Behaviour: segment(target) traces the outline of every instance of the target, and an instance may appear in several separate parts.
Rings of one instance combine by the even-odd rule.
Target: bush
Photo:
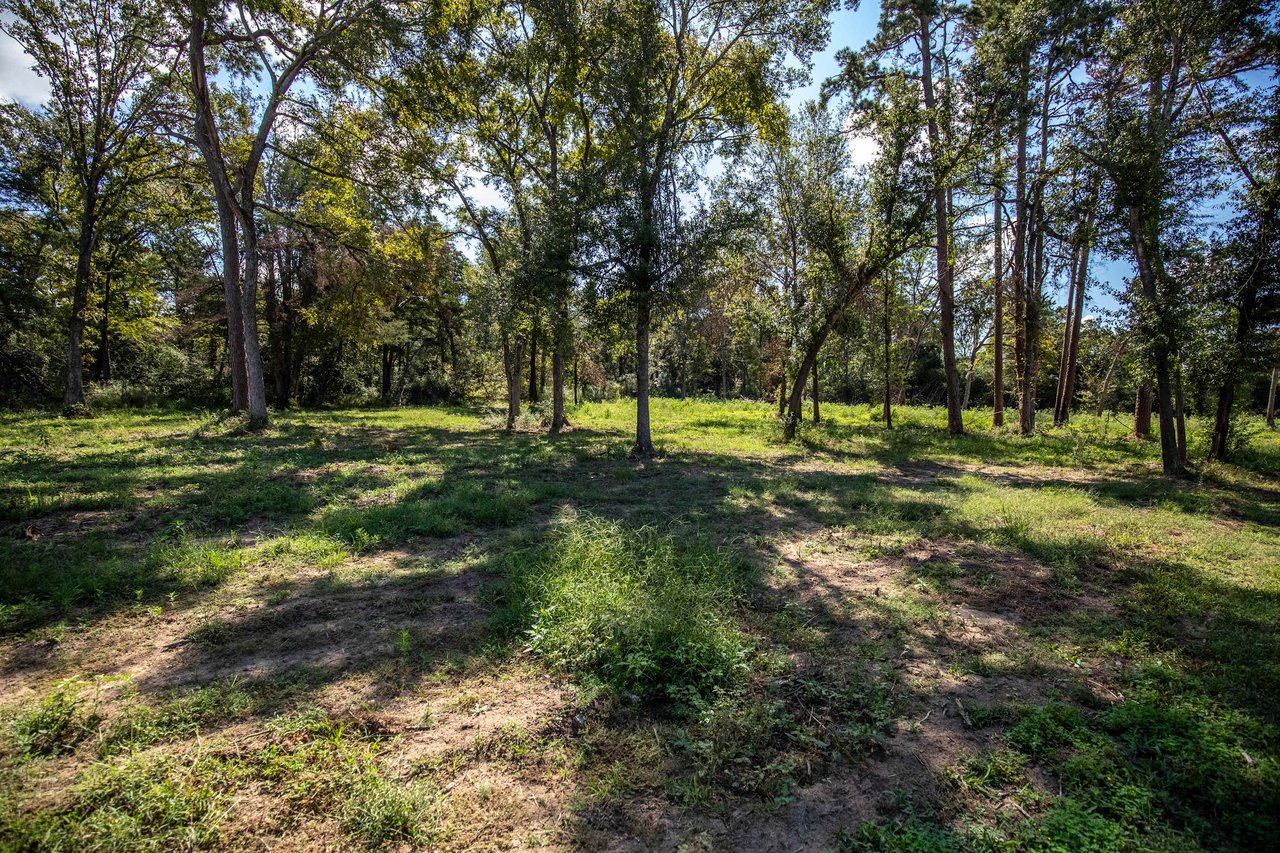
[[[512,627],[524,628],[530,650],[558,669],[596,678],[617,692],[642,698],[687,700],[691,694],[704,695],[742,682],[747,674],[748,641],[733,619],[742,586],[741,569],[720,551],[685,546],[647,526],[635,531],[593,516],[570,513],[554,526],[549,545],[515,559],[504,617]]]

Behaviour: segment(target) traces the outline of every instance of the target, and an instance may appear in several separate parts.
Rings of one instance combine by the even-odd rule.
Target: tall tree
[[[601,5],[594,23],[608,33],[607,47],[599,55],[593,76],[617,176],[624,193],[615,213],[616,260],[635,316],[637,422],[634,454],[653,454],[649,411],[650,379],[650,337],[656,299],[671,282],[668,275],[676,262],[668,239],[679,215],[663,217],[680,209],[672,173],[715,146],[745,141],[756,128],[776,127],[780,117],[779,97],[804,74],[788,64],[788,55],[804,61],[827,40],[829,0],[746,0],[742,2],[687,0],[625,0]]]
[[[45,109],[52,118],[61,151],[77,180],[76,266],[68,331],[67,374],[64,401],[67,405],[84,404],[83,347],[86,308],[94,278],[93,259],[99,243],[101,222],[132,189],[154,177],[157,159],[164,168],[157,139],[160,105],[169,97],[165,78],[173,63],[173,52],[163,47],[165,19],[154,4],[132,0],[0,0],[0,28],[14,38],[33,60],[36,71],[50,82],[50,99]]]
[[[186,23],[189,84],[195,114],[193,140],[204,160],[212,186],[222,248],[223,282],[228,322],[228,344],[231,355],[233,403],[238,410],[246,410],[254,422],[266,422],[267,412],[257,314],[258,284],[260,265],[257,201],[260,168],[281,111],[297,79],[324,61],[370,42],[361,29],[381,6],[368,0],[333,0],[314,7],[287,6],[244,0],[200,0],[192,3]],[[258,109],[247,98],[240,107],[254,113],[246,128],[246,139],[229,140],[226,113],[217,104],[219,93],[210,81],[211,56],[223,71],[248,79],[266,79],[267,87]]]
[[[1122,7],[1104,45],[1103,61],[1098,64],[1090,88],[1098,118],[1088,156],[1105,172],[1113,188],[1112,207],[1115,223],[1127,235],[1137,271],[1138,328],[1155,378],[1155,405],[1159,415],[1162,467],[1167,475],[1181,474],[1186,466],[1178,441],[1175,393],[1184,286],[1166,266],[1172,233],[1186,213],[1186,205],[1204,185],[1207,126],[1203,107],[1195,96],[1205,88],[1224,85],[1271,62],[1267,29],[1277,4],[1247,0],[1136,0]]]

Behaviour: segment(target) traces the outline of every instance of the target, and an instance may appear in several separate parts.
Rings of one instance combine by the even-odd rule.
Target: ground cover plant
[[[745,402],[655,400],[654,458],[631,457],[631,413],[626,402],[580,405],[562,436],[505,431],[489,411],[419,408],[279,412],[264,431],[245,433],[241,419],[181,410],[120,410],[85,421],[27,413],[0,416],[0,850],[254,849],[268,842],[289,849],[767,849],[786,850],[1265,849],[1280,832],[1280,530],[1280,437],[1262,428],[1235,464],[1207,464],[1185,481],[1161,476],[1158,443],[1134,440],[1116,417],[1075,417],[1067,427],[1024,437],[990,427],[990,413],[972,412],[967,436],[948,437],[943,409],[901,408],[890,431],[869,408],[830,405],[789,444],[771,406]],[[1190,442],[1210,426],[1191,419]]]

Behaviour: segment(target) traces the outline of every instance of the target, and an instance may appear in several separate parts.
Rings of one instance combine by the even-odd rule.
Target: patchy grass
[[[1193,479],[1174,482],[1159,476],[1155,443],[1130,441],[1125,419],[1084,417],[1026,438],[990,428],[988,412],[970,412],[968,436],[948,438],[941,409],[899,409],[889,432],[871,408],[831,405],[788,446],[770,407],[746,402],[654,401],[656,460],[628,459],[632,411],[626,402],[579,406],[567,435],[502,434],[484,411],[413,409],[280,413],[258,434],[231,418],[183,411],[117,411],[85,424],[34,414],[0,414],[0,849],[252,849],[260,846],[455,849],[612,847],[864,850],[1265,849],[1280,832],[1280,483],[1280,434],[1259,428],[1236,465],[1204,465]],[[1191,419],[1191,447],[1202,446],[1205,424]]]

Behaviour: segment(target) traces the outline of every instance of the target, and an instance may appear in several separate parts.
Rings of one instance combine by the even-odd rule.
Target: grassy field
[[[1258,426],[1240,466],[1204,466],[1192,481],[1161,478],[1155,443],[1129,441],[1124,420],[1086,418],[1028,439],[990,429],[990,413],[970,413],[970,436],[948,439],[942,410],[900,409],[890,432],[864,407],[824,406],[825,423],[786,446],[768,405],[655,400],[655,461],[629,460],[632,409],[626,402],[579,407],[565,436],[502,432],[488,413],[423,408],[280,413],[262,434],[220,415],[175,411],[120,412],[80,421],[22,413],[0,418],[0,850],[372,849],[947,850],[1257,850],[1275,847],[1280,820],[1280,435]],[[1192,421],[1192,450],[1206,438]]]

